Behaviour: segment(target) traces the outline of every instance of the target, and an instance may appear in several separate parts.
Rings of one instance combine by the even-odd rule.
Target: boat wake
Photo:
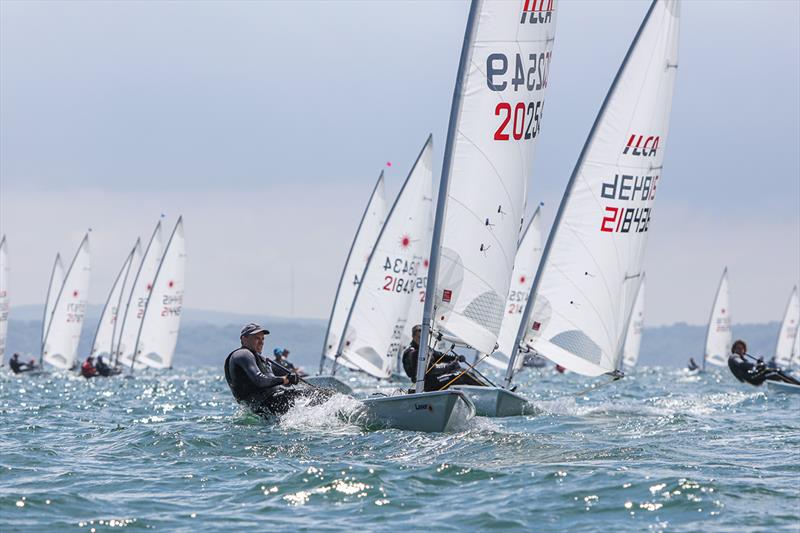
[[[283,429],[305,431],[311,430],[316,431],[351,433],[361,429],[357,422],[363,411],[363,404],[356,399],[349,396],[337,393],[324,402],[320,403],[313,397],[298,399],[290,410],[279,419],[279,426]]]

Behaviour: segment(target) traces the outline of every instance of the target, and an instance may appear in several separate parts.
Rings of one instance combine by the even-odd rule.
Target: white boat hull
[[[771,381],[767,381],[767,386],[769,391],[782,393],[789,394],[800,394],[800,385],[796,385],[788,383],[782,382]]]
[[[365,425],[370,428],[391,428],[411,431],[432,432],[442,432],[462,429],[475,414],[474,404],[462,393],[454,390],[439,391],[369,398],[363,401],[365,408]]]
[[[460,385],[451,388],[464,392],[469,398],[475,406],[477,416],[494,417],[500,417],[517,416],[534,413],[534,406],[523,397],[515,393],[499,387],[485,387],[469,385]]]
[[[304,377],[303,380],[315,386],[334,390],[342,394],[351,395],[353,394],[353,389],[342,381],[335,377],[330,375],[323,375],[319,376]]]

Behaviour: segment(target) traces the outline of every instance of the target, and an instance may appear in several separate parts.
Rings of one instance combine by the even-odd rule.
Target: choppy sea
[[[641,368],[617,382],[532,370],[519,375],[519,390],[531,398],[541,411],[537,415],[502,419],[474,418],[464,432],[428,434],[391,430],[367,431],[349,418],[359,403],[342,395],[316,407],[297,406],[279,421],[264,421],[234,404],[219,367],[138,374],[135,379],[85,379],[65,373],[18,377],[0,369],[0,531],[104,531],[152,529],[178,531],[260,530],[463,531],[483,530],[660,531],[800,531],[800,396],[788,397],[737,383],[725,372],[692,376],[675,369]],[[370,379],[349,373],[350,381],[364,394],[376,386]]]

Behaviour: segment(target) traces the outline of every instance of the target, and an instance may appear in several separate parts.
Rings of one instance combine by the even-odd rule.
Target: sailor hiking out
[[[320,392],[315,393],[311,391],[289,388],[299,383],[299,377],[294,373],[287,373],[279,378],[273,371],[274,363],[261,356],[265,336],[270,332],[253,322],[243,327],[240,335],[241,347],[230,353],[225,360],[224,369],[226,380],[236,401],[247,405],[253,412],[264,416],[285,414],[294,404],[297,398],[314,395],[324,401],[328,397]]]
[[[800,381],[795,379],[778,369],[772,368],[766,365],[762,359],[757,359],[747,353],[747,346],[745,342],[741,340],[736,340],[731,347],[731,354],[728,359],[728,366],[733,375],[741,382],[746,382],[755,386],[760,386],[766,381],[775,381],[793,384],[800,385]],[[754,360],[753,362],[747,360],[748,357]]]

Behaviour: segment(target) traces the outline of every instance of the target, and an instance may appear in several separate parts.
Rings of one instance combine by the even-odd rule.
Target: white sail
[[[360,283],[374,245],[386,217],[386,207],[384,176],[381,172],[361,219],[343,269],[332,308],[323,348],[323,357],[334,360],[341,337],[357,288]],[[340,359],[338,363],[350,366],[350,362]]]
[[[787,366],[794,368],[800,367],[800,326],[795,331],[795,336],[793,344],[792,353],[790,360]]]
[[[89,239],[86,233],[65,275],[64,280],[57,292],[47,330],[44,337],[42,357],[44,362],[61,369],[70,369],[76,364],[77,350],[86,310],[91,269]]]
[[[56,301],[59,295],[64,279],[64,273],[63,264],[59,254],[57,254],[55,259],[48,286],[48,290],[46,298],[43,318],[42,322],[41,343],[41,351],[44,352],[44,341],[49,327]]]
[[[793,357],[792,353],[795,348],[795,341],[798,331],[798,322],[800,322],[800,298],[798,298],[798,288],[795,286],[792,291],[790,298],[785,311],[778,338],[775,351],[775,361],[779,367],[788,367],[792,362]]]
[[[420,244],[419,248],[422,255],[416,258],[420,265],[418,270],[414,288],[414,295],[411,300],[407,317],[403,330],[398,348],[398,359],[400,358],[405,348],[409,345],[412,339],[412,330],[414,326],[420,324],[420,318],[423,312],[426,292],[429,264],[429,255],[431,246],[433,230],[433,209],[430,210],[429,222]],[[401,363],[400,359],[397,360]]]
[[[509,363],[511,355],[530,290],[542,254],[542,236],[540,210],[538,207],[529,222],[526,228],[517,250],[512,277],[503,320],[501,327],[497,350],[488,357],[487,361],[493,366],[500,369],[506,369]],[[517,372],[522,366],[524,359],[520,357],[515,362]]]
[[[727,269],[725,267],[720,281],[712,309],[707,330],[703,369],[706,361],[718,366],[725,366],[731,351],[732,340],[729,289]]]
[[[4,362],[4,359],[6,347],[7,331],[9,311],[8,278],[9,269],[7,245],[5,235],[0,241],[0,363]]]
[[[646,244],[657,187],[660,183],[678,60],[679,6],[677,0],[654,0],[613,82],[580,155],[563,197],[534,282],[525,320],[518,337],[523,344],[572,371],[591,377],[614,371],[641,275]]]
[[[151,368],[163,369],[171,367],[179,332],[185,284],[185,270],[186,256],[184,231],[182,217],[179,218],[164,251],[163,256],[154,279],[136,341],[134,363],[139,363]]]
[[[140,326],[162,255],[162,237],[161,222],[159,221],[149,241],[143,257],[140,263],[124,308],[123,319],[118,336],[116,352],[116,361],[125,366],[130,366],[133,362],[133,355]],[[145,366],[140,362],[138,366]]]
[[[525,210],[525,202],[541,120],[555,31],[556,11],[553,1],[519,1],[515,2],[477,1],[472,5],[453,102],[438,203],[436,225],[431,253],[430,291],[432,310],[426,306],[425,315],[432,319],[430,327],[484,353],[493,353],[499,335],[512,275],[520,230]]]
[[[108,363],[114,352],[115,342],[121,319],[120,313],[123,302],[123,296],[129,294],[133,276],[132,268],[134,261],[140,253],[140,240],[138,239],[127,256],[116,278],[102,311],[92,346],[91,355],[96,356],[105,356]]]
[[[634,368],[638,360],[643,331],[645,302],[645,280],[643,275],[638,291],[634,306],[630,316],[623,348],[622,357],[622,362],[626,368]]]
[[[393,369],[402,332],[406,321],[411,300],[417,293],[415,287],[423,245],[432,207],[432,138],[429,137],[400,191],[386,219],[364,272],[362,283],[358,287],[345,327],[345,336],[341,339],[338,349],[340,356],[370,375],[380,378],[390,378]]]

